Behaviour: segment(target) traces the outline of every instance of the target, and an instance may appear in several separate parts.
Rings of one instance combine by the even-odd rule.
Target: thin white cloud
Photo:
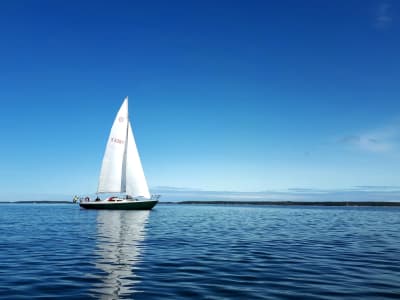
[[[370,191],[379,192],[383,191],[387,192],[390,191],[400,191],[400,186],[374,186],[368,185],[366,186],[357,186],[353,187],[354,190],[359,191]]]
[[[392,23],[393,22],[392,5],[390,1],[386,0],[379,3],[376,10],[375,22],[375,26],[379,28],[385,28],[389,27]]]
[[[191,189],[185,190],[181,188],[168,187],[158,188],[154,188],[157,192],[162,194],[162,201],[225,201],[400,201],[400,187],[390,186],[357,186],[352,188],[342,189],[313,189],[293,188],[285,190],[273,191],[242,192],[238,191],[210,191]]]
[[[357,148],[363,151],[369,152],[380,153],[386,153],[393,152],[398,150],[400,145],[400,124],[395,124],[359,134],[355,134],[349,135],[343,137],[338,140],[339,143],[349,145]]]

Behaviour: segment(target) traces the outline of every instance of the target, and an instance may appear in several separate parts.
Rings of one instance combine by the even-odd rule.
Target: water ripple
[[[71,205],[3,205],[0,214],[0,298],[13,299],[233,299],[398,299],[400,292],[400,210],[396,208],[325,208],[281,207],[177,206],[160,205],[152,212],[94,211],[83,210]]]

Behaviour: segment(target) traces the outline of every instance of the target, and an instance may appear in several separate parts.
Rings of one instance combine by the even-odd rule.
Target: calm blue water
[[[0,299],[7,299],[258,299],[400,299],[400,208],[379,208],[277,207],[178,205],[158,205],[152,212],[138,211],[102,211],[82,210],[76,205],[46,205],[2,204],[0,208]]]

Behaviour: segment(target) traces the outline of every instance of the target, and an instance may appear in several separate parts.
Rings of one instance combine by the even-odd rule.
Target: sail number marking
[[[124,144],[125,142],[126,141],[116,138],[112,137],[111,139],[111,143],[112,142],[119,144]]]

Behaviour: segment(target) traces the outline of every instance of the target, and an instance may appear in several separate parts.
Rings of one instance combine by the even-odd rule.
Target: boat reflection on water
[[[135,285],[139,282],[139,278],[135,274],[135,266],[140,260],[140,256],[143,248],[142,243],[145,238],[145,225],[148,219],[149,211],[131,211],[106,210],[102,211],[98,211],[97,220],[97,225],[98,231],[96,253],[96,268],[102,272],[101,277],[102,284],[93,290],[97,297],[104,299],[112,299],[125,298],[135,292]]]

